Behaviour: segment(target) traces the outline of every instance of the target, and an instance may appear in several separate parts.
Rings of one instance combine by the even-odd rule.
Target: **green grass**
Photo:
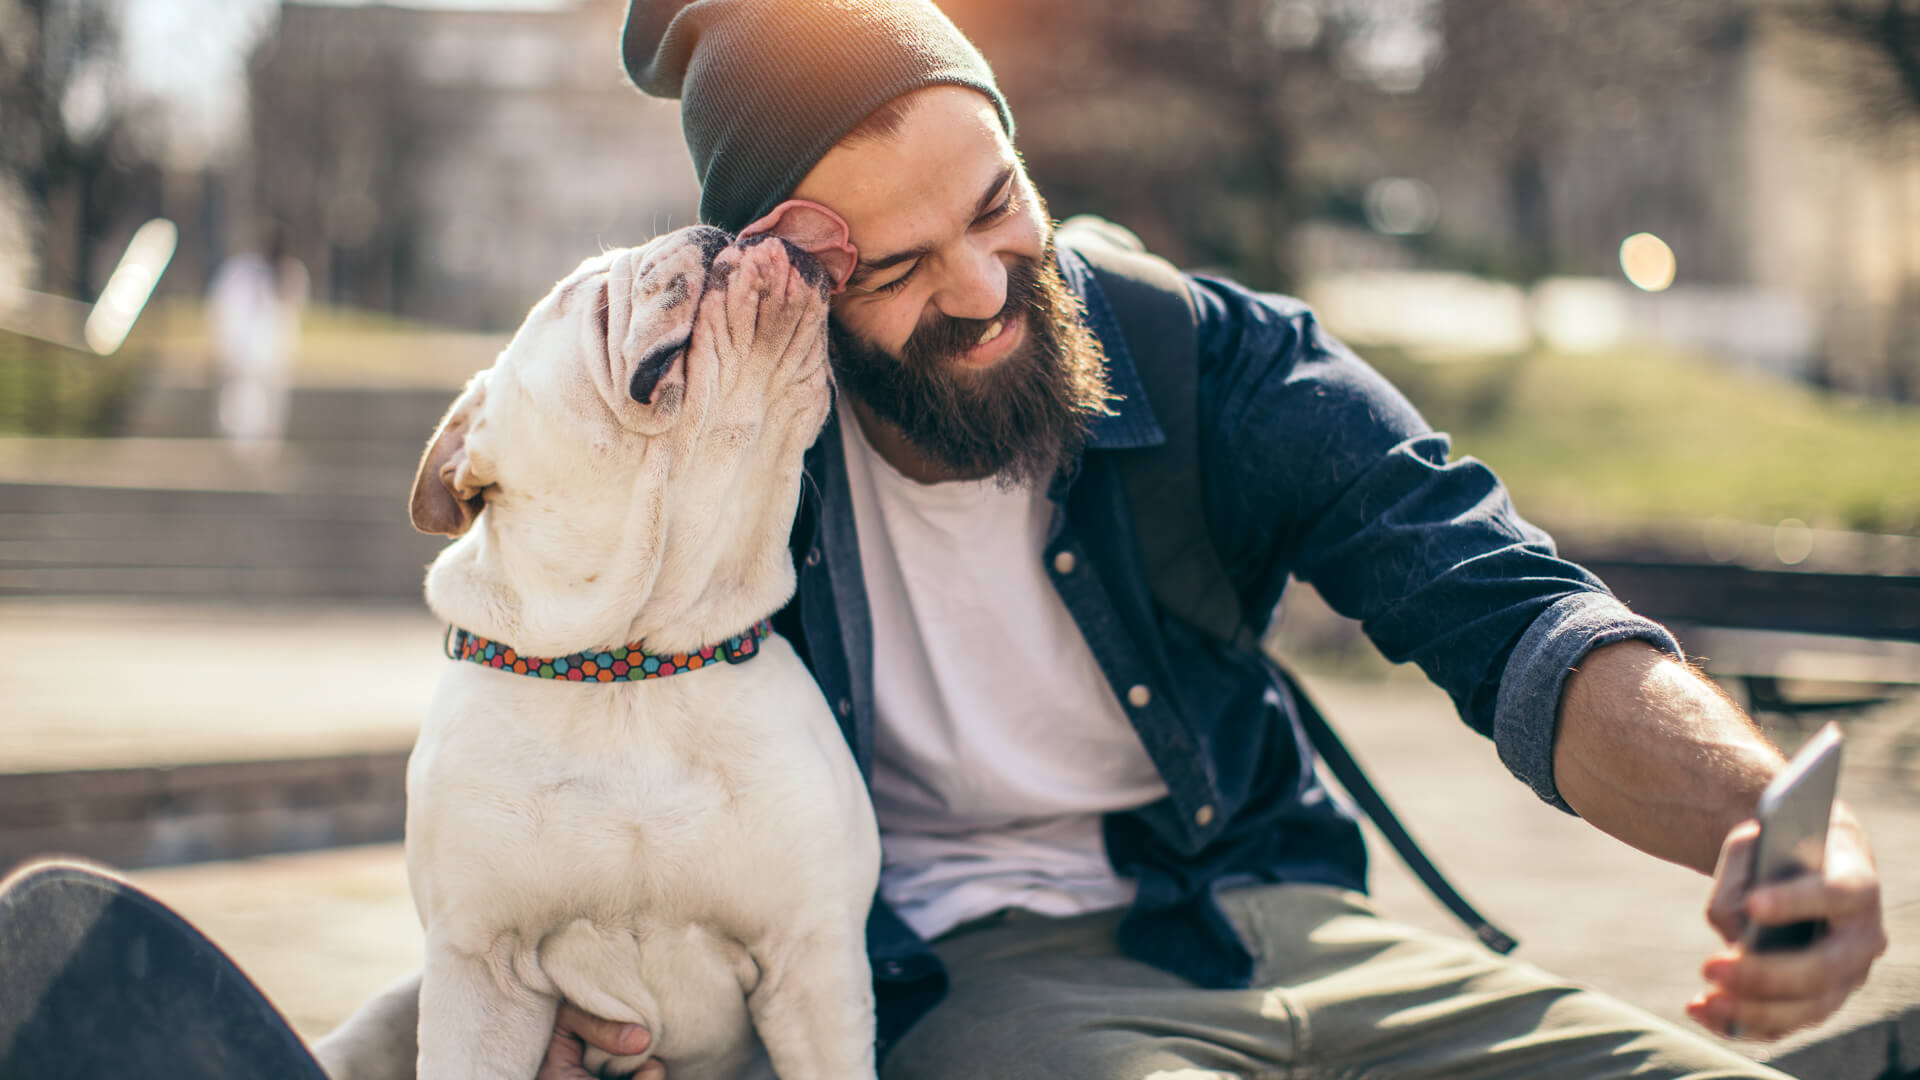
[[[458,388],[473,371],[489,366],[510,335],[502,333],[472,333],[358,309],[312,306],[304,310],[294,358],[294,379],[302,385],[431,386]],[[203,305],[193,301],[172,300],[154,305],[136,332],[137,339],[151,348],[164,374],[191,379],[205,379],[212,370],[212,343]]]
[[[1391,351],[1371,350],[1367,358],[1402,388],[1435,426],[1453,434],[1456,454],[1471,454],[1490,464],[1508,484],[1522,513],[1560,527],[1617,532],[1641,523],[1723,517],[1762,525],[1796,517],[1816,527],[1920,535],[1920,408],[1839,398],[1778,380],[1740,373],[1690,355],[1648,348],[1579,356],[1543,354],[1429,362]]]
[[[170,300],[154,304],[143,316],[122,348],[111,357],[101,357],[0,331],[0,435],[108,436],[120,433],[133,396],[145,379],[165,379],[204,384],[214,378],[215,364],[204,308],[198,301]],[[354,309],[316,307],[305,310],[294,356],[294,380],[301,385],[427,387],[457,388],[475,371],[489,365],[509,335],[468,333]]]
[[[134,353],[123,351],[111,357],[101,357],[9,333],[0,333],[0,435],[90,436],[111,432],[119,422],[139,372]]]

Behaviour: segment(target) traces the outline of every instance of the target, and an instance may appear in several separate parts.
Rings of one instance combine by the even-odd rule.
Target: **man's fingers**
[[[1836,1010],[1845,996],[1844,992],[1825,994],[1817,998],[1788,1001],[1767,1001],[1745,1000],[1710,991],[1698,1006],[1689,1008],[1689,1013],[1706,1026],[1724,1035],[1746,1039],[1770,1041],[1820,1022]]]
[[[1802,949],[1758,953],[1738,944],[1709,959],[1702,970],[1711,985],[1686,1006],[1689,1017],[1714,1031],[1743,1038],[1771,1040],[1828,1018],[1866,978],[1873,961],[1887,949],[1878,878],[1866,840],[1843,806],[1836,805],[1823,874],[1812,874],[1745,890],[1755,826],[1749,821],[1731,831],[1723,847],[1708,915],[1715,928],[1733,942],[1748,921],[1771,927],[1825,919],[1829,932],[1818,941]]]
[[[1878,911],[1880,900],[1877,879],[1871,874],[1819,876],[1808,874],[1755,889],[1747,899],[1745,910],[1748,918],[1766,925],[1777,925],[1815,919],[1837,920]]]
[[[1707,980],[1738,999],[1785,1001],[1820,997],[1837,990],[1844,994],[1864,983],[1871,962],[1878,953],[1867,935],[1859,933],[1834,934],[1814,946],[1794,951],[1751,953],[1740,951],[1720,954],[1706,961],[1702,973]]]
[[[1742,900],[1746,895],[1752,860],[1752,848],[1759,831],[1758,822],[1749,820],[1732,829],[1723,843],[1714,874],[1714,885],[1706,911],[1708,922],[1724,940],[1731,942],[1740,937],[1745,927],[1745,912]]]
[[[608,1053],[622,1056],[644,1053],[651,1042],[651,1033],[641,1025],[610,1021],[590,1015],[570,1005],[562,1005],[556,1021],[556,1031],[570,1033],[592,1046]]]

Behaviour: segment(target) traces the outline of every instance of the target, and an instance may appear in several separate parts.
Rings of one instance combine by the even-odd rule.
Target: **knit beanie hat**
[[[632,82],[651,96],[682,99],[683,131],[702,187],[701,221],[736,232],[781,204],[827,151],[875,109],[907,91],[942,84],[973,88],[990,98],[1010,139],[1015,126],[986,61],[931,0],[630,0],[622,40],[624,64]]]

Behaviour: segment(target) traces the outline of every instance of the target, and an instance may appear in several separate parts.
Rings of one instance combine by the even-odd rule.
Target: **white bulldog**
[[[788,204],[769,234],[736,244],[722,231],[696,227],[586,261],[538,304],[493,367],[475,375],[441,424],[419,467],[410,508],[417,527],[456,537],[429,569],[426,596],[433,612],[484,642],[454,635],[466,654],[493,646],[492,663],[449,663],[409,764],[405,862],[427,941],[419,1003],[418,1076],[425,1080],[530,1080],[542,1060],[562,1000],[606,1019],[643,1024],[654,1036],[647,1056],[588,1063],[619,1074],[657,1056],[672,1080],[733,1077],[771,1067],[784,1080],[843,1080],[874,1075],[873,1001],[863,931],[880,864],[875,816],[842,734],[806,668],[783,638],[749,633],[794,591],[787,541],[802,482],[802,457],[831,408],[825,324],[829,288],[852,268],[843,223],[803,204]],[[582,652],[559,679],[519,673]],[[680,674],[620,682],[648,658]],[[820,260],[784,238],[827,235],[837,224],[840,243],[813,243]]]

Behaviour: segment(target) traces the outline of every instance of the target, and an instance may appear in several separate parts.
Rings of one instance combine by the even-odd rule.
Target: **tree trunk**
[[[1516,144],[1508,160],[1506,175],[1508,200],[1517,241],[1517,275],[1523,284],[1531,284],[1554,270],[1556,255],[1549,188],[1544,155],[1533,142],[1524,141]]]

